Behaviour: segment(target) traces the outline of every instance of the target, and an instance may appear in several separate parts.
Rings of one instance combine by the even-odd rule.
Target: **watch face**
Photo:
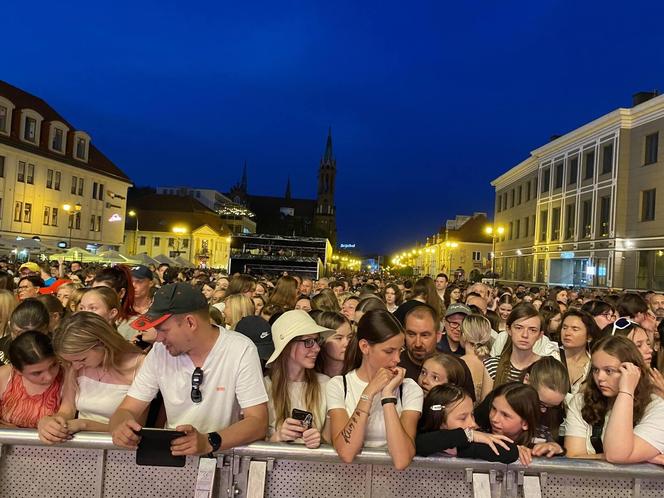
[[[213,449],[213,451],[217,451],[221,445],[222,440],[220,435],[216,432],[212,432],[208,434],[208,440]]]

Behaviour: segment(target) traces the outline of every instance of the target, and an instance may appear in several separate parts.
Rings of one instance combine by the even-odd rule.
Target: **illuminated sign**
[[[561,252],[560,256],[561,256],[562,259],[570,259],[574,258],[575,254],[574,252]]]
[[[117,222],[122,220],[120,219],[122,219],[120,215],[116,213],[115,213],[107,220],[110,222]]]
[[[341,244],[338,246],[342,249],[351,248],[355,248],[356,246],[356,244],[353,244],[347,243],[345,244]]]

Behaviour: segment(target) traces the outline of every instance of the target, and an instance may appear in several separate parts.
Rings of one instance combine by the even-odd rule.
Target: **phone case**
[[[141,437],[136,454],[136,464],[140,465],[157,466],[184,467],[186,463],[186,456],[172,456],[170,448],[170,444],[173,439],[186,435],[183,432],[177,431],[158,429],[143,429],[138,433]]]

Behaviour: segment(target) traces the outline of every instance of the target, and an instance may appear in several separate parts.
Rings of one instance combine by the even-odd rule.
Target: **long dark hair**
[[[513,343],[510,336],[509,337],[499,358],[494,382],[494,386],[498,386],[507,382],[510,371],[510,360],[513,349]],[[540,330],[542,330],[541,317],[537,309],[531,303],[521,303],[515,306],[506,321],[506,327],[510,329],[513,324],[518,320],[536,317],[540,318]]]
[[[98,283],[106,283],[117,292],[121,302],[120,318],[127,318],[136,314],[133,308],[134,302],[134,290],[131,273],[129,267],[121,264],[99,270],[96,274],[93,282],[93,286]],[[120,292],[124,289],[124,295]]]
[[[519,445],[532,446],[532,442],[537,430],[539,415],[539,397],[535,388],[529,385],[518,382],[511,382],[500,386],[492,392],[493,400],[500,396],[504,396],[507,402],[517,415],[525,421],[528,427],[516,439],[514,443]]]
[[[584,311],[575,309],[570,309],[561,316],[561,334],[562,332],[562,326],[566,318],[571,317],[576,317],[580,319],[585,327],[588,341],[587,350],[590,350],[590,345],[600,338],[602,334],[592,315]]]
[[[55,357],[54,350],[49,336],[37,330],[30,330],[21,334],[10,343],[8,354],[10,362],[14,368],[20,372],[27,366],[36,364],[46,359]]]
[[[449,412],[457,405],[469,396],[460,386],[451,383],[436,386],[431,389],[425,398],[423,403],[422,416],[419,421],[418,426],[418,432],[430,432],[440,430],[443,423],[446,423]]]
[[[358,345],[360,340],[366,340],[370,345],[379,344],[384,342],[399,334],[404,334],[402,326],[394,316],[388,311],[384,309],[369,310],[362,316],[357,326],[357,332],[348,346],[346,350],[344,364],[344,373],[359,368],[362,362],[363,355]]]

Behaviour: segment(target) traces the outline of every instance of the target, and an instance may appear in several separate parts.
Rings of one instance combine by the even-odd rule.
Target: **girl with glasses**
[[[363,447],[387,447],[396,469],[405,469],[415,456],[415,438],[417,423],[421,413],[423,396],[422,390],[413,380],[405,378],[405,369],[398,367],[405,339],[402,325],[384,308],[365,312],[359,322],[356,333],[346,352],[345,375],[335,377],[328,383],[326,391],[331,430],[331,441],[341,460],[350,464]]]
[[[594,299],[585,303],[581,308],[581,310],[590,314],[594,319],[599,330],[603,330],[608,325],[612,323],[616,320],[617,316],[615,308],[607,302],[598,299]]]
[[[272,325],[272,337],[275,348],[274,352],[268,360],[269,374],[263,379],[268,395],[268,440],[275,442],[294,442],[302,444],[309,448],[316,448],[320,446],[326,420],[326,401],[324,389],[329,377],[315,371],[316,360],[320,352],[323,339],[322,335],[328,336],[331,331],[318,325],[304,310],[290,310],[282,314]]]
[[[124,339],[111,324],[95,313],[85,311],[81,311],[71,316],[65,318],[56,331],[53,338],[54,351],[65,364],[65,381],[60,409],[55,415],[42,418],[38,423],[39,438],[46,443],[57,443],[70,439],[73,434],[80,431],[108,431],[109,419],[124,398],[145,357],[142,351]]]
[[[654,394],[648,371],[641,354],[630,340],[623,336],[615,335],[602,338],[591,349],[592,365],[584,389],[576,395],[570,404],[565,423],[565,446],[569,457],[605,459],[612,463],[642,463],[659,457],[664,451],[664,400]]]

